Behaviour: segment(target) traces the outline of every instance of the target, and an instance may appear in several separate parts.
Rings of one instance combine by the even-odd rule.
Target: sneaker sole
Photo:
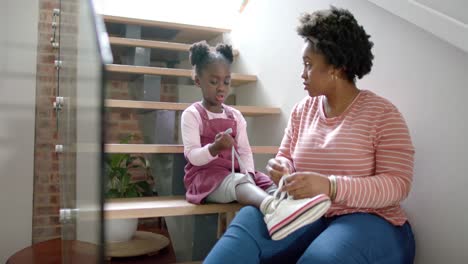
[[[311,218],[313,217],[307,214],[302,214],[302,215],[298,217],[297,221],[293,222],[277,232],[272,239],[275,240],[280,240],[284,238],[298,229],[309,224],[313,223],[325,214],[329,208],[331,204],[329,201],[325,201],[320,204],[316,206],[321,208],[317,208],[318,211],[323,211],[316,215],[319,217],[317,217]]]
[[[314,222],[325,214],[330,207],[331,203],[328,196],[324,195],[320,195],[305,205],[294,213],[283,220],[270,229],[269,232],[273,240],[278,240],[282,239],[291,233],[302,227],[306,225]]]

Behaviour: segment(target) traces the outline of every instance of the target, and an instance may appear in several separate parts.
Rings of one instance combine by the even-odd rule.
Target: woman
[[[348,10],[333,8],[301,16],[297,32],[305,41],[302,54],[304,66],[302,76],[304,88],[309,94],[293,108],[277,157],[268,161],[267,170],[274,183],[285,182],[282,190],[297,200],[322,194],[328,195],[332,201],[332,205],[324,217],[296,231],[283,240],[275,241],[270,240],[260,212],[251,206],[243,208],[207,257],[205,263],[383,263],[413,263],[415,249],[414,237],[406,216],[400,205],[409,193],[412,181],[414,150],[405,120],[395,106],[385,99],[367,90],[361,90],[355,85],[356,77],[361,78],[371,70],[373,57],[371,50],[373,44],[364,30]]]

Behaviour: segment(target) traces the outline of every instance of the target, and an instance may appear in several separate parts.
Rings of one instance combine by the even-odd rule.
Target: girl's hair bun
[[[233,53],[232,46],[228,44],[218,44],[216,47],[216,51],[223,55],[229,62],[230,63],[234,62],[233,61]]]
[[[209,57],[210,48],[206,41],[202,41],[192,44],[189,50],[189,57],[191,65],[196,66],[194,65],[199,65],[208,55]]]

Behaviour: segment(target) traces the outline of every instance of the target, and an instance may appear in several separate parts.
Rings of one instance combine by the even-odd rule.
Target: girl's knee
[[[232,182],[233,180],[234,187],[240,184],[248,183],[253,184],[255,184],[251,176],[244,174],[239,173],[235,173],[232,177]]]

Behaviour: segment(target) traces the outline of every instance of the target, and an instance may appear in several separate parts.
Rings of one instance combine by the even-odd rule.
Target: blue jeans
[[[262,213],[254,207],[248,206],[241,209],[223,236],[216,244],[206,258],[204,264],[235,263],[245,264],[258,263],[304,263],[321,264],[325,263],[342,264],[361,264],[365,263],[380,264],[412,264],[415,252],[415,240],[410,226],[408,222],[401,226],[394,226],[379,216],[363,213],[356,213],[328,218],[323,217],[315,222],[299,229],[282,240],[276,241],[271,240],[264,222]]]

